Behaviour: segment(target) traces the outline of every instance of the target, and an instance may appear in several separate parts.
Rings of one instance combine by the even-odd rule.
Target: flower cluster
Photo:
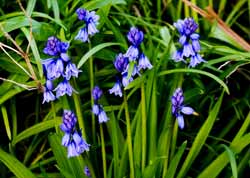
[[[179,42],[182,46],[182,48],[181,48],[174,53],[173,58],[176,62],[182,61],[186,62],[185,60],[186,58],[190,58],[189,66],[191,67],[195,67],[197,65],[202,62],[207,62],[197,53],[200,51],[199,34],[195,33],[196,29],[197,31],[198,26],[193,19],[194,18],[186,18],[183,20],[178,20],[174,25],[177,29],[180,34]]]
[[[183,104],[184,100],[183,92],[181,88],[177,88],[174,93],[171,99],[172,107],[172,114],[177,118],[179,127],[182,129],[184,128],[184,121],[183,114],[188,115],[192,115],[190,114],[197,115],[197,113],[190,107],[186,106]]]
[[[100,124],[103,123],[107,122],[109,119],[106,114],[106,113],[103,108],[102,105],[98,104],[98,101],[101,97],[103,93],[101,89],[97,86],[95,86],[92,91],[92,95],[94,99],[94,104],[92,108],[92,112],[98,117],[98,120]]]
[[[84,140],[79,132],[77,132],[75,127],[76,125],[77,119],[75,115],[72,111],[68,110],[64,110],[64,112],[62,118],[63,120],[61,125],[60,126],[61,129],[65,134],[62,139],[62,145],[68,148],[68,158],[71,157],[77,156],[84,152],[85,151],[89,151],[89,147],[90,145]]]
[[[83,42],[89,41],[89,36],[93,36],[94,34],[98,33],[98,31],[96,27],[98,24],[99,17],[100,16],[96,15],[95,11],[89,11],[85,9],[79,8],[76,12],[78,16],[78,19],[85,22],[85,26],[79,30],[79,31],[75,39],[78,39],[82,41]]]
[[[116,57],[115,62],[114,60],[114,65],[116,69],[121,75],[121,77],[117,77],[117,80],[114,86],[109,90],[110,94],[114,93],[114,94],[119,96],[122,97],[122,91],[121,86],[126,87],[129,83],[133,81],[135,74],[140,75],[140,71],[143,69],[150,69],[153,67],[150,62],[148,58],[145,56],[143,52],[140,52],[139,47],[142,42],[144,38],[144,35],[142,31],[135,27],[131,27],[130,30],[127,35],[128,41],[130,42],[130,46],[126,52],[125,54],[119,53]],[[132,72],[130,75],[129,73],[130,67]]]
[[[43,103],[52,101],[66,94],[70,96],[71,96],[73,91],[75,91],[70,84],[69,81],[71,77],[78,77],[78,73],[81,72],[79,71],[74,63],[72,63],[70,59],[66,53],[69,47],[69,43],[63,42],[62,42],[57,38],[53,36],[49,37],[46,46],[43,51],[46,54],[51,56],[53,57],[42,61],[44,74],[46,79],[46,83],[44,87],[43,99]],[[58,83],[57,87],[54,88],[53,83],[54,83],[56,82]],[[54,90],[56,93],[56,97],[53,92]],[[57,81],[59,80],[60,82]]]

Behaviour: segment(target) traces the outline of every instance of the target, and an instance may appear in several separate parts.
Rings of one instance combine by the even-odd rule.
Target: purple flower
[[[107,122],[109,119],[106,114],[106,112],[102,109],[104,108],[100,107],[99,114],[98,113],[98,118],[99,124]]]
[[[95,102],[99,100],[103,93],[101,89],[97,86],[95,86],[92,91],[92,97],[94,98]]]
[[[200,63],[203,62],[207,62],[203,59],[202,58],[199,54],[195,54],[197,55],[191,56],[190,61],[189,67],[190,65],[190,67],[194,67]]]
[[[74,38],[77,39],[78,39],[82,41],[83,42],[89,41],[88,40],[88,35],[87,28],[85,27],[83,28],[81,28],[78,33],[76,37]]]
[[[132,77],[128,78],[128,73],[127,72],[123,74],[122,77],[122,81],[123,87],[126,87],[129,83],[133,81],[133,77],[131,76]],[[137,71],[134,67],[134,69],[132,73],[132,76],[134,72],[134,76],[136,71]]]
[[[85,151],[89,151],[89,146],[90,146],[82,137],[79,133],[75,132],[74,131],[73,138],[74,143],[75,141],[76,146],[76,150],[78,154],[80,154],[84,152]]]
[[[96,115],[98,115],[100,111],[100,109],[98,108],[100,108],[99,104],[94,104],[92,108],[92,112]]]
[[[84,168],[84,173],[87,177],[91,177],[91,174],[89,169],[86,165]]]
[[[200,51],[199,34],[195,33],[198,27],[198,24],[192,19],[194,18],[186,18],[183,20],[178,20],[174,25],[177,29],[180,34],[179,42],[182,46],[181,49],[179,49],[174,53],[173,58],[176,61],[174,62],[184,61],[184,63],[186,58],[191,58],[189,66],[191,67],[195,67],[197,65],[202,62],[207,62],[201,58],[200,57],[198,53]]]
[[[63,81],[58,84],[58,86],[53,90],[56,91],[56,97],[59,98],[59,97],[64,95],[66,94],[70,96],[71,96],[73,91],[75,91],[72,87],[68,81],[69,80],[64,79]]]
[[[49,37],[47,41],[46,46],[43,51],[44,53],[49,55],[51,56],[55,56],[59,55],[60,51],[60,45],[61,41],[55,37],[54,36],[50,36],[52,37]]]
[[[130,46],[124,56],[129,58],[129,61],[136,61],[136,59],[137,59],[139,55],[139,51],[138,47],[134,46]]]
[[[184,99],[183,92],[181,88],[177,88],[174,93],[171,99],[172,107],[172,114],[177,118],[179,127],[182,129],[184,128],[184,121],[183,114],[187,115],[196,114],[194,110],[190,107],[186,106],[183,105]]]
[[[43,98],[43,102],[41,103],[53,101],[56,99],[53,93],[52,92],[53,88],[53,84],[51,80],[47,80],[44,88]]]
[[[110,94],[114,93],[117,97],[118,94],[121,98],[122,96],[122,91],[120,81],[117,81],[113,87],[113,89],[112,87],[109,91]]]
[[[77,121],[77,117],[76,117],[75,113],[69,110],[64,110],[63,114],[62,119],[63,120],[61,125],[60,126],[61,130],[67,133],[71,133],[73,130],[75,126]]]
[[[68,80],[70,80],[71,76],[78,77],[78,73],[82,71],[80,70],[78,70],[75,64],[74,64],[70,62],[69,62],[66,67],[65,72],[65,73],[64,77]]]
[[[77,15],[79,20],[84,20],[85,22],[86,19],[86,15],[87,17],[88,11],[87,10],[82,8],[78,8],[76,11]]]
[[[92,36],[97,33],[98,33],[98,31],[96,27],[99,23],[99,17],[100,16],[96,15],[95,11],[92,11],[90,12],[84,9],[79,8],[76,12],[78,16],[78,19],[83,21],[85,22],[85,26],[82,28],[80,30],[75,38],[76,39],[78,39],[84,42],[88,41],[89,39],[89,35]]]
[[[115,62],[114,60],[114,65],[118,72],[124,72],[126,69],[128,65],[128,58],[121,53],[119,53],[116,57]]]
[[[147,55],[146,57],[143,53],[140,55],[139,61],[138,70],[144,69],[148,69],[146,68],[151,69],[153,67],[150,62],[148,58],[147,59]]]
[[[128,31],[127,37],[129,41],[133,46],[138,47],[141,43],[143,40],[144,36],[143,32],[139,30],[139,29],[135,27],[131,27],[129,33]]]

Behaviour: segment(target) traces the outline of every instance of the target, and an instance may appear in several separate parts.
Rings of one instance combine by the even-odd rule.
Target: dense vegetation
[[[250,102],[250,51],[250,0],[227,0],[215,1],[189,0],[93,0],[89,1],[71,0],[38,0],[16,1],[0,0],[0,108],[0,177],[32,178],[36,177],[51,178],[60,177],[73,178],[88,177],[121,178],[126,177],[161,178],[185,178],[189,177],[208,178],[221,177],[225,178],[250,177]]]

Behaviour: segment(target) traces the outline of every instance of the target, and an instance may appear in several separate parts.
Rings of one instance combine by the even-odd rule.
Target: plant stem
[[[128,106],[127,101],[127,97],[125,91],[124,93],[124,99],[125,115],[126,121],[127,131],[127,135],[128,151],[129,157],[130,173],[130,178],[134,178],[134,170],[133,155],[132,145],[131,130],[130,120]]]
[[[57,122],[56,113],[55,106],[53,100],[51,103],[51,107],[53,112],[53,116],[55,123],[55,128],[57,134],[58,132]]]
[[[103,168],[103,177],[106,178],[107,178],[106,162],[106,155],[105,146],[104,137],[102,124],[100,124],[100,128],[101,140],[101,146],[102,154]]]
[[[141,101],[142,105],[141,110],[142,108],[141,112],[142,116],[142,129],[141,127],[142,131],[142,163],[141,161],[142,165],[141,166],[142,172],[144,171],[146,160],[146,146],[147,142],[146,137],[147,130],[146,127],[147,129],[146,121],[147,123],[146,111],[146,107],[145,94],[145,90],[144,83],[142,83],[141,86]]]
[[[90,84],[90,90],[91,102],[91,106],[95,105],[94,104],[94,100],[92,95],[92,91],[94,87],[94,77],[93,62],[93,57],[90,57],[89,60],[89,68]],[[93,113],[91,114],[92,126],[92,133],[93,143],[96,143],[96,139],[95,134],[96,136],[95,132],[96,134],[95,124],[96,120],[95,122],[95,117]],[[91,44],[89,44],[89,51],[91,48]]]

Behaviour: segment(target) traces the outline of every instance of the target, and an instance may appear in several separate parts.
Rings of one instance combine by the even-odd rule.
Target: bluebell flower
[[[133,77],[131,76],[132,77],[128,78],[128,73],[127,72],[123,74],[122,77],[122,83],[123,87],[126,87],[129,83],[133,81]]]
[[[92,112],[96,115],[98,115],[100,111],[99,106],[99,104],[94,104],[92,107]]]
[[[66,65],[65,73],[64,77],[68,80],[70,80],[70,79],[72,76],[77,77],[78,77],[79,72],[81,72],[81,70],[78,70],[75,64],[71,62],[67,62],[69,63]]]
[[[71,133],[76,125],[77,119],[77,118],[74,112],[73,112],[69,110],[64,110],[63,114],[62,119],[63,120],[61,126],[60,124],[60,129],[65,132],[67,133]]]
[[[106,113],[101,106],[99,109],[98,118],[99,124],[107,122],[109,119],[106,114]]]
[[[91,174],[89,169],[86,165],[84,168],[84,173],[87,177],[91,177]]]
[[[110,94],[114,93],[117,97],[117,95],[121,97],[122,97],[122,93],[121,84],[119,80],[114,84],[113,89],[112,87],[109,91]]]
[[[138,47],[142,42],[144,38],[144,36],[143,32],[139,30],[139,29],[135,27],[131,27],[130,30],[127,35],[128,40],[133,46]]]
[[[56,99],[52,91],[53,89],[53,84],[51,80],[47,80],[44,88],[43,98],[43,102],[41,103],[53,101]]]
[[[200,52],[199,34],[195,33],[198,27],[198,24],[192,19],[194,18],[187,18],[183,20],[178,20],[174,25],[177,29],[180,34],[179,42],[182,46],[181,49],[179,49],[174,53],[173,58],[176,61],[174,62],[185,61],[187,57],[188,58],[192,58],[191,59],[189,66],[191,67],[194,67],[200,63],[201,62],[207,62],[201,58],[200,55],[197,57],[199,50]]]
[[[87,13],[86,20],[86,25],[88,30],[88,34],[92,36],[93,35],[96,33],[98,33],[98,31],[96,27],[99,23],[99,16],[98,14],[97,16],[95,11],[90,11],[92,12]]]
[[[184,128],[184,121],[183,114],[188,115],[194,114],[194,115],[198,114],[194,111],[194,109],[188,106],[186,106],[183,104],[184,100],[183,92],[181,88],[177,88],[174,93],[171,99],[172,107],[172,113],[176,118],[178,122],[179,127],[182,129]]]
[[[116,57],[115,62],[114,60],[114,65],[117,70],[117,71],[122,73],[123,72],[127,69],[128,65],[129,62],[128,57],[125,56],[121,53],[119,53]]]
[[[136,59],[137,59],[139,55],[139,51],[138,47],[131,45],[133,46],[130,46],[125,54],[125,56],[129,58],[129,61],[136,61]]]
[[[77,153],[80,154],[84,152],[85,151],[89,151],[89,146],[90,146],[82,137],[79,133],[75,132],[73,134],[73,141],[75,142],[76,148]]]
[[[144,69],[148,69],[146,68],[151,69],[153,67],[150,62],[148,58],[147,59],[147,55],[146,57],[143,53],[140,55],[138,67],[138,70]]]
[[[82,28],[80,30],[75,38],[76,39],[78,39],[84,42],[88,41],[89,40],[89,36],[93,36],[94,34],[98,33],[98,31],[96,27],[99,23],[99,17],[100,16],[96,15],[95,11],[92,11],[90,12],[84,9],[80,8],[76,10],[76,12],[78,16],[78,19],[83,21],[85,22],[85,26]]]
[[[189,65],[190,67],[194,67],[200,63],[202,62],[206,62],[199,54],[195,54],[197,55],[191,56]]]
[[[79,39],[80,40],[83,42],[89,41],[88,40],[88,35],[87,28],[85,27],[83,28],[81,28],[75,38],[75,39]]]
[[[49,37],[47,41],[46,46],[43,51],[44,53],[49,55],[51,56],[55,56],[59,55],[60,51],[60,45],[61,41],[55,37],[54,36],[50,36],[52,37]]]
[[[62,145],[68,148],[68,158],[71,157],[77,156],[84,152],[85,151],[89,151],[89,147],[90,145],[82,138],[81,134],[77,132],[75,127],[76,127],[77,118],[73,111],[68,110],[64,110],[64,112],[62,118],[62,123],[60,126],[60,128],[65,134],[62,139]]]
[[[78,8],[76,11],[77,15],[79,20],[85,21],[86,19],[86,15],[87,17],[88,11],[87,10],[82,8]]]
[[[101,97],[103,93],[101,89],[97,86],[95,86],[92,91],[92,96],[95,102],[99,100]]]
[[[75,91],[72,87],[67,79],[64,79],[63,81],[58,84],[58,86],[53,90],[56,91],[56,97],[59,98],[59,97],[64,95],[67,94],[69,96],[71,96],[74,90],[75,93]]]

